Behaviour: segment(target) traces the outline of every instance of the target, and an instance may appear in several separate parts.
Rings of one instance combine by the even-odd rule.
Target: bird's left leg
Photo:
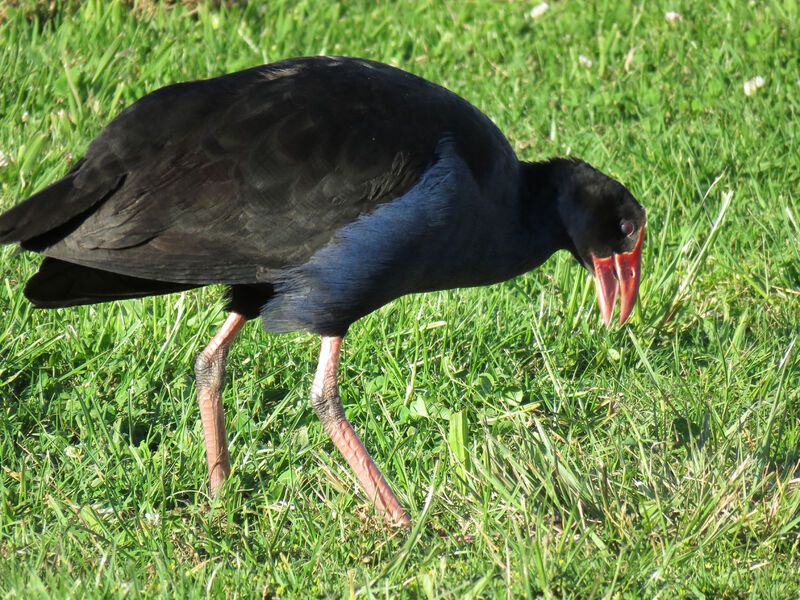
[[[224,409],[222,401],[222,394],[225,384],[225,367],[228,350],[246,321],[246,317],[236,312],[231,312],[224,324],[204,350],[198,356],[195,365],[197,396],[204,433],[209,477],[210,494],[213,496],[217,494],[221,485],[230,473],[230,461],[225,428]]]
[[[338,390],[337,379],[339,354],[342,337],[323,337],[317,370],[311,389],[311,404],[322,422],[324,428],[353,470],[368,496],[378,510],[389,522],[410,528],[410,517],[403,508],[346,417]]]

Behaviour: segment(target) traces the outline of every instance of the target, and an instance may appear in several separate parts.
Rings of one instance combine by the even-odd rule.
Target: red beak
[[[620,295],[620,312],[619,325],[623,324],[630,314],[637,298],[640,279],[641,256],[644,228],[644,222],[641,227],[636,245],[631,252],[618,254],[605,258],[598,258],[592,255],[598,301],[603,320],[606,325],[610,327],[614,306],[618,291]]]

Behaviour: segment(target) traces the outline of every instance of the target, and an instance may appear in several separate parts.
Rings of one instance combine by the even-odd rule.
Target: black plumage
[[[596,276],[604,319],[608,322],[620,280],[624,321],[637,294],[644,211],[621,184],[578,160],[558,159],[540,163],[521,163],[498,128],[474,106],[444,88],[393,67],[358,58],[312,57],[287,60],[207,80],[170,85],[147,95],[123,111],[89,145],[83,158],[62,178],[0,216],[0,243],[15,242],[46,257],[24,291],[40,307],[69,306],[180,291],[210,284],[228,284],[230,310],[246,319],[261,315],[267,330],[282,332],[304,329],[329,337],[341,337],[356,319],[406,293],[494,283],[534,269],[558,249],[568,249]],[[240,327],[221,337],[225,351]]]
[[[408,191],[434,161],[437,144],[447,133],[456,136],[458,146],[478,178],[498,159],[480,138],[487,137],[504,151],[507,164],[512,166],[513,153],[490,121],[462,99],[417,77],[374,62],[321,58],[285,61],[205,81],[178,84],[157,90],[126,109],[89,145],[85,155],[66,176],[5,215],[0,222],[0,241],[20,241],[23,248],[39,251],[52,258],[141,279],[194,285],[271,283],[307,260],[349,222]],[[115,287],[103,298],[104,289],[95,289],[90,301],[118,299]],[[83,299],[64,297],[64,304],[76,304]],[[142,296],[151,293],[151,285],[143,285]]]

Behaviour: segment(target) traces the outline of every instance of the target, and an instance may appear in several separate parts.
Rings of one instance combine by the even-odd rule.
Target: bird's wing
[[[444,135],[455,135],[467,160],[478,171],[492,160],[485,139],[505,140],[486,117],[452,93],[399,70],[369,62],[319,58],[286,61],[214,79],[170,86],[152,93],[125,110],[91,144],[82,163],[68,175],[73,215],[26,244],[54,258],[132,276],[187,284],[271,282],[279,272],[304,263],[345,225],[412,188],[434,159],[437,144]]]

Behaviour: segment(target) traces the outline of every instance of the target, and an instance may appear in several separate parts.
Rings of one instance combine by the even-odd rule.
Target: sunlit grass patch
[[[6,209],[66,172],[106,122],[133,100],[161,85],[219,74],[287,57],[320,53],[358,55],[388,62],[448,86],[491,115],[526,161],[557,155],[577,155],[623,181],[648,210],[640,302],[626,328],[606,330],[600,323],[590,279],[569,255],[557,255],[534,273],[491,287],[401,298],[354,325],[344,341],[341,388],[349,417],[419,526],[410,536],[385,528],[322,430],[306,399],[319,343],[311,334],[268,336],[253,321],[233,347],[225,398],[234,472],[220,500],[210,501],[192,375],[193,360],[224,318],[220,288],[153,299],[46,312],[33,310],[21,294],[39,259],[0,248],[0,593],[5,597],[346,597],[789,598],[800,595],[800,416],[800,238],[799,73],[800,39],[797,3],[661,3],[632,7],[626,3],[457,3],[334,3],[127,4],[89,0],[69,3],[7,2],[0,11],[0,207]]]

